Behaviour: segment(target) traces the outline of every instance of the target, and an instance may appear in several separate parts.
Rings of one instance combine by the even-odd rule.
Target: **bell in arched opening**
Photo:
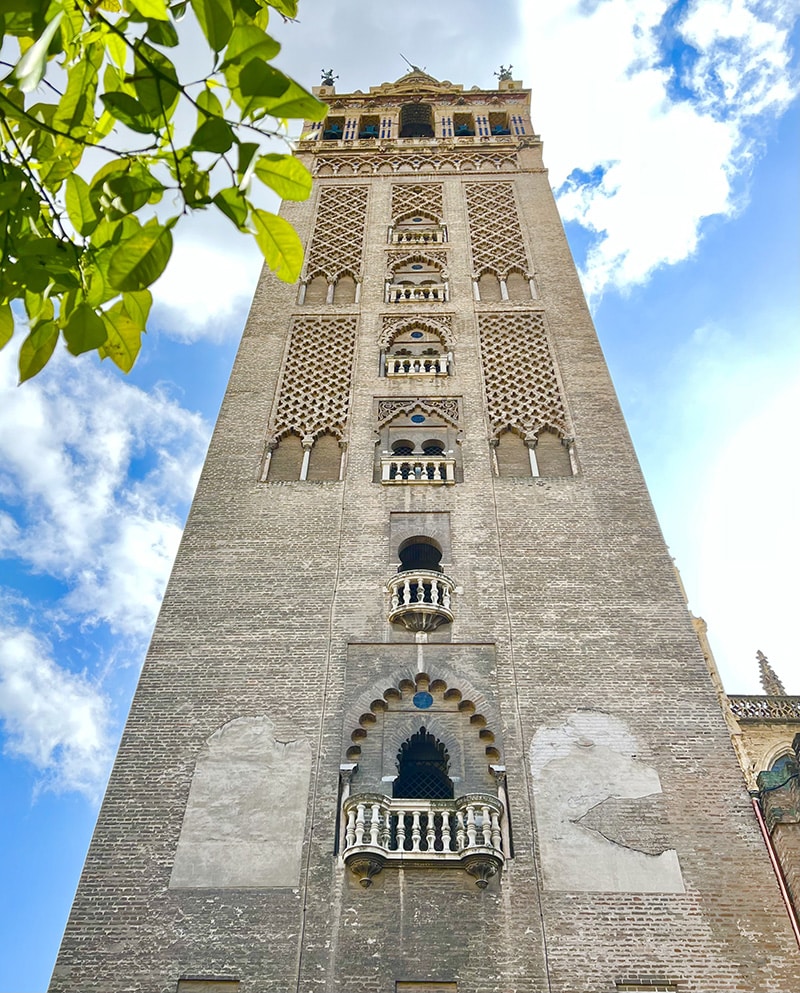
[[[452,799],[454,795],[453,783],[448,774],[449,758],[445,745],[440,742],[423,727],[402,744],[397,756],[398,775],[393,784],[393,798],[436,799]]]
[[[404,105],[400,110],[400,138],[419,137],[434,137],[432,108],[428,104],[416,103]]]

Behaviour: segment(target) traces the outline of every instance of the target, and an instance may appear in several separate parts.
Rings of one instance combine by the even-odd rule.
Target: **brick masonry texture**
[[[368,187],[360,305],[297,305],[297,289],[262,274],[106,795],[52,981],[51,993],[174,993],[180,976],[239,981],[239,993],[392,993],[396,984],[456,984],[460,993],[605,993],[654,975],[683,993],[798,993],[800,961],[715,694],[635,457],[565,239],[536,140],[527,140],[488,178],[513,185],[526,255],[534,265],[539,297],[527,303],[479,303],[473,295],[464,184],[481,182],[481,174],[452,171],[324,176],[308,202],[284,205],[283,214],[309,243],[322,190],[352,183]],[[339,766],[363,709],[420,667],[479,701],[500,743],[507,772],[515,856],[482,892],[462,870],[385,868],[365,890],[335,855]],[[557,891],[543,885],[532,796],[531,747],[535,733],[583,710],[610,715],[627,725],[638,744],[637,758],[657,772],[662,787],[660,823],[642,822],[643,842],[667,839],[678,855],[685,893]],[[299,887],[292,889],[168,889],[196,758],[210,736],[226,723],[243,716],[268,716],[277,740],[310,742],[312,761]],[[497,478],[493,473],[478,331],[482,312],[542,312],[581,472],[572,478]],[[313,315],[357,317],[344,479],[339,482],[258,482],[292,321]],[[428,306],[452,318],[455,375],[437,381],[380,378],[378,357],[384,318],[403,306],[383,303],[393,187],[429,181],[442,187],[451,298]],[[382,486],[374,481],[376,397],[460,397],[462,482],[449,486]],[[449,514],[447,573],[463,591],[454,596],[455,622],[423,644],[387,623],[386,581],[397,569],[392,514]]]

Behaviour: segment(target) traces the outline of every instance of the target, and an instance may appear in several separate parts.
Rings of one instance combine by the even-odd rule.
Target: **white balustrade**
[[[426,862],[435,861],[459,863],[468,857],[481,853],[487,854],[501,864],[504,860],[501,825],[504,811],[500,800],[491,794],[471,794],[451,800],[431,800],[395,799],[377,794],[362,794],[349,796],[344,802],[343,811],[347,825],[343,855],[346,861],[368,850],[387,861]]]
[[[394,229],[392,233],[392,242],[396,244],[443,244],[445,240],[443,228],[435,228],[405,229]]]
[[[391,354],[386,356],[386,377],[405,376],[447,376],[449,371],[449,356],[444,354],[427,354],[423,355]]]
[[[385,484],[403,484],[426,483],[453,484],[455,480],[455,459],[436,456],[412,456],[386,456],[381,458],[381,482]]]
[[[389,284],[387,291],[387,299],[389,303],[397,303],[412,302],[416,303],[427,302],[446,302],[448,297],[446,284]]]
[[[453,581],[443,574],[430,570],[409,570],[397,574],[389,580],[390,608],[388,618],[392,622],[400,623],[410,630],[415,631],[433,630],[442,624],[452,622],[454,618],[451,608],[451,600],[455,587]]]

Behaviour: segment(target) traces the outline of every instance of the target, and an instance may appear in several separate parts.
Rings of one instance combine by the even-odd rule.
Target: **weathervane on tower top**
[[[412,63],[401,53],[399,53],[402,59],[408,64],[412,71],[419,72],[426,72],[425,67],[420,67]]]
[[[327,86],[335,86],[335,80],[339,78],[338,75],[334,75],[333,68],[329,69],[322,69],[321,72],[322,85]]]
[[[495,72],[494,74],[500,82],[505,81],[510,81],[512,78],[511,70],[513,69],[513,65],[506,66],[501,64],[499,71]]]

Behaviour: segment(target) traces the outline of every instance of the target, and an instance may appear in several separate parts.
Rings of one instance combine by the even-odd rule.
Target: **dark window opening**
[[[459,137],[464,136],[475,136],[474,120],[471,114],[459,113],[455,113],[453,119],[454,135]]]
[[[359,139],[377,139],[379,135],[380,118],[376,116],[363,116],[360,120],[358,135]]]
[[[437,572],[443,572],[440,562],[442,555],[441,549],[429,539],[419,538],[412,538],[401,544],[398,552],[401,564],[398,568],[398,572],[413,571],[422,569]]]
[[[393,784],[393,798],[436,799],[451,799],[455,796],[453,784],[448,775],[449,757],[444,744],[440,742],[422,726],[419,731],[401,745],[397,758],[398,775]]]

